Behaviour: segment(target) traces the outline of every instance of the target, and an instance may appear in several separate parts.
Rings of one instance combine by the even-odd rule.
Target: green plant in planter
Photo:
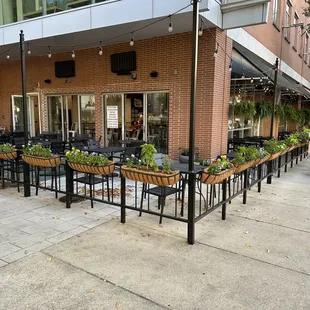
[[[260,147],[259,149],[258,147],[259,157],[260,159],[261,157],[261,159],[269,155],[269,154],[265,148],[264,147]]]
[[[269,140],[264,142],[264,147],[266,151],[270,154],[274,154],[283,151],[285,148],[285,146],[281,143],[275,140]]]
[[[2,153],[6,153],[14,151],[14,147],[10,144],[1,144],[0,147],[0,152]]]
[[[297,135],[296,134],[292,134],[284,140],[284,142],[288,148],[289,147],[295,146],[299,144],[299,140]]]
[[[66,159],[70,162],[78,164],[81,164],[95,166],[104,166],[108,163],[108,158],[103,156],[103,155],[95,153],[90,153],[86,151],[82,151],[78,149],[72,148],[72,150],[66,152]]]
[[[305,143],[309,141],[310,130],[306,128],[304,128],[300,130],[295,133],[295,134],[298,139],[300,143]]]
[[[236,156],[232,162],[236,164],[240,164],[260,158],[260,153],[256,148],[252,146],[248,147],[244,146],[239,146],[235,151]]]
[[[166,154],[166,156],[164,156],[163,169],[164,172],[168,174],[171,173],[171,167],[169,162],[169,158]]]
[[[29,145],[27,146],[23,146],[23,148],[22,150],[24,155],[37,156],[37,157],[52,158],[53,156],[53,155],[50,149],[45,147],[40,143],[37,144],[33,146]]]
[[[155,168],[153,167],[157,166],[155,160],[155,155],[157,152],[153,144],[143,144],[141,148],[141,155],[142,155],[141,159],[143,164],[147,166],[146,167],[147,169],[151,168]]]
[[[227,160],[226,156],[222,156],[216,160],[209,165],[208,169],[208,173],[213,175],[232,168],[234,167],[232,163],[231,163]]]

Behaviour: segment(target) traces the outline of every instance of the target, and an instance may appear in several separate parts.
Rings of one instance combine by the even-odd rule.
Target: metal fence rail
[[[122,177],[118,169],[109,175],[94,175],[82,173],[72,170],[63,158],[60,166],[53,168],[30,167],[30,186],[35,189],[35,194],[39,195],[41,189],[50,191],[55,193],[55,199],[60,194],[65,195],[59,199],[66,203],[66,207],[70,209],[72,201],[85,199],[90,201],[91,207],[95,207],[94,202],[102,203],[119,207],[121,214],[121,222],[126,223],[126,209],[138,212],[140,216],[145,213],[159,217],[159,224],[165,218],[185,223],[189,226],[193,225],[213,211],[222,207],[222,219],[226,220],[227,205],[238,196],[243,195],[243,203],[247,204],[247,192],[255,187],[261,193],[263,180],[267,180],[267,184],[271,184],[273,177],[280,177],[282,172],[287,172],[289,168],[307,156],[307,146],[302,146],[288,152],[272,161],[266,162],[258,166],[250,168],[230,177],[219,184],[204,184],[200,182],[200,174],[196,174],[196,189],[195,196],[196,202],[193,210],[194,215],[193,222],[189,219],[188,201],[187,178],[181,177],[179,182],[171,187],[159,187],[128,180]],[[1,186],[16,184],[18,192],[25,181],[23,176],[25,163],[19,158],[12,160],[0,160],[0,176]]]

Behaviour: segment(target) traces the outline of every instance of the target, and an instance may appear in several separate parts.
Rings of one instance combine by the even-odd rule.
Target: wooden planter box
[[[124,178],[144,183],[153,184],[159,186],[168,186],[176,184],[179,181],[180,177],[180,172],[176,170],[177,171],[171,171],[171,173],[169,174],[158,172],[157,173],[145,170],[141,170],[134,168],[130,168],[125,165],[121,166],[121,172]]]
[[[257,166],[260,165],[266,161],[269,160],[270,156],[271,155],[268,155],[263,158],[259,159],[258,159],[254,161],[253,166]]]
[[[0,152],[0,160],[12,160],[16,158],[17,156],[17,152],[18,151],[14,150],[11,152]]]
[[[109,161],[108,162],[105,166],[97,166],[82,164],[75,163],[68,161],[68,164],[73,170],[84,173],[102,175],[108,175],[114,172],[115,166],[113,162]]]
[[[287,151],[289,152],[295,149],[296,148],[295,144],[294,146],[290,146]]]
[[[274,159],[280,156],[281,154],[281,152],[276,152],[278,153],[271,154],[269,159],[267,160],[269,161]]]
[[[230,168],[232,169],[225,170],[217,174],[209,174],[208,172],[209,168],[207,168],[202,172],[201,182],[205,184],[216,184],[220,183],[224,180],[231,176],[234,173],[235,169],[236,168]]]
[[[233,163],[235,167],[235,172],[234,170],[235,175],[237,173],[239,173],[245,170],[254,165],[255,160],[251,160],[253,161],[249,161],[241,164],[235,164]]]
[[[59,156],[54,155],[53,157],[49,158],[35,156],[27,155],[22,155],[22,159],[27,163],[33,166],[35,166],[47,168],[59,166],[61,161]]]

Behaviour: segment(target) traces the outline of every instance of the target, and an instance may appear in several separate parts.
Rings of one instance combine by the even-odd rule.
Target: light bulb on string
[[[169,24],[168,28],[168,32],[171,32],[169,33],[173,32],[173,26],[171,16],[169,16],[170,21]]]
[[[263,81],[263,79],[261,77],[259,81],[261,84]]]
[[[30,44],[28,42],[28,52],[27,50],[28,55],[31,55]]]
[[[10,57],[9,53],[7,53],[6,58],[9,59],[10,59]]]
[[[130,42],[130,46],[134,46],[134,41],[133,32],[132,35]]]
[[[203,34],[203,30],[201,25],[198,32],[198,36],[200,36],[200,38]]]
[[[75,56],[75,52],[73,46],[72,47],[72,56],[71,54],[72,58],[75,58],[76,54]]]
[[[103,54],[102,46],[101,45],[102,45],[102,41],[100,41],[100,44],[99,52],[98,52],[101,57]]]
[[[245,79],[245,76],[244,71],[241,77],[243,79]]]
[[[48,58],[51,58],[52,56],[51,50],[49,45],[48,48],[49,49],[48,52]]]
[[[252,78],[251,77],[250,83],[254,83],[254,79]]]
[[[232,72],[232,59],[229,66],[229,71]]]

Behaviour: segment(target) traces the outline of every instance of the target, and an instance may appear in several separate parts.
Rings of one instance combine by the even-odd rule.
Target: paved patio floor
[[[257,193],[256,188],[249,191],[247,205],[243,205],[241,197],[234,200],[228,207],[227,220],[223,222],[217,210],[196,224],[196,243],[193,247],[186,244],[186,224],[166,219],[159,226],[157,217],[143,215],[140,219],[134,211],[129,214],[125,225],[119,224],[119,208],[97,203],[91,210],[88,201],[77,204],[71,209],[67,209],[47,191],[39,197],[23,198],[14,188],[0,189],[0,267],[0,309],[174,309],[310,309],[310,161],[304,160],[279,179],[274,178],[272,185],[263,184],[261,193]]]

